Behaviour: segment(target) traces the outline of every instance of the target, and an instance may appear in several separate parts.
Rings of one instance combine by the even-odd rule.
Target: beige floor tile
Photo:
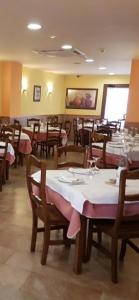
[[[110,261],[94,249],[92,251],[92,256],[90,262],[83,265],[83,273],[78,276],[73,273],[74,245],[70,249],[66,249],[62,246],[54,247],[50,247],[46,266],[42,266],[40,262],[42,246],[42,235],[39,234],[35,253],[30,253],[31,222],[32,222],[31,208],[26,185],[25,174],[25,167],[19,167],[10,169],[10,181],[3,187],[3,191],[0,194],[0,300],[57,300],[117,300],[139,300],[139,255],[128,249],[124,264],[119,266],[119,283],[115,285],[111,283],[110,276]],[[48,167],[53,169],[53,160],[48,160]],[[108,240],[104,242],[109,245]]]

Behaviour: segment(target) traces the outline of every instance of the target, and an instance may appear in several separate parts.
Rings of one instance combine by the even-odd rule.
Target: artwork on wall
[[[34,86],[33,97],[33,101],[38,102],[40,101],[41,97],[41,86],[35,85]]]
[[[99,89],[81,88],[67,88],[66,92],[66,96],[65,103],[66,108],[73,109],[96,109],[97,100],[98,90]]]

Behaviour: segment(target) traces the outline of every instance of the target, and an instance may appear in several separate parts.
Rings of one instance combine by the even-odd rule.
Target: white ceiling
[[[18,61],[29,67],[42,68],[49,71],[65,74],[107,74],[112,71],[116,74],[129,74],[130,72],[132,58],[139,57],[139,0],[12,0],[0,0],[0,60],[7,60]],[[42,50],[59,49],[63,43],[70,43],[76,48],[85,53],[86,56],[95,60],[92,64],[86,63],[83,57],[74,56],[56,57],[49,57],[46,55],[33,54],[32,50]],[[31,22],[38,22],[42,24],[42,29],[36,32],[27,30],[27,24]],[[108,69],[101,71],[97,69],[101,66],[105,66]],[[49,35],[56,35],[56,39],[50,39]],[[100,49],[105,48],[103,54]]]

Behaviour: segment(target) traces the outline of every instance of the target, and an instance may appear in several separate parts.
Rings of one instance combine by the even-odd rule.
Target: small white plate
[[[80,184],[84,183],[84,180],[80,178],[70,178],[62,176],[60,176],[59,178],[58,176],[58,181],[65,183],[76,184]]]
[[[71,173],[73,173],[83,175],[88,175],[90,170],[91,169],[77,168],[70,168],[67,170]]]

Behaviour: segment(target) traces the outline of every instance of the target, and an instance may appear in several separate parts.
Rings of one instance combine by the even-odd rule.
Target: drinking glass
[[[97,165],[97,161],[101,158],[99,157],[93,157],[93,159],[94,165],[93,170],[95,173],[99,171],[100,170],[97,166],[96,163]]]

